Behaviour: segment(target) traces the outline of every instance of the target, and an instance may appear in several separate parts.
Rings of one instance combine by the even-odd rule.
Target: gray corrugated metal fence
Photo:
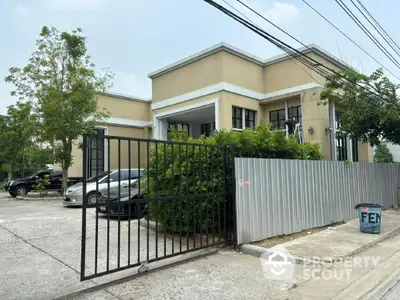
[[[236,195],[237,233],[238,244],[246,243],[284,234],[289,234],[301,231],[305,229],[327,225],[335,222],[344,221],[357,217],[354,205],[360,202],[379,203],[388,208],[397,203],[397,191],[399,180],[399,164],[353,163],[348,164],[342,162],[243,158],[235,158]]]

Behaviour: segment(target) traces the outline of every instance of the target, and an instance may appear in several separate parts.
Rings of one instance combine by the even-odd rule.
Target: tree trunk
[[[10,165],[8,165],[8,179],[9,181],[12,180],[12,174],[13,176],[12,171],[12,166]]]
[[[62,193],[66,192],[68,188],[68,168],[63,167],[62,170]]]

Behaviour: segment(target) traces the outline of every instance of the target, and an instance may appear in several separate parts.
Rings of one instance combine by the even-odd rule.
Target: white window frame
[[[335,105],[336,104],[332,103],[333,127],[333,132],[334,158],[335,161],[338,161],[337,154],[337,148],[336,133],[339,132],[346,133],[346,132],[338,128],[336,128],[336,110]],[[346,144],[347,160],[353,162],[354,160],[353,158],[352,139],[350,136],[346,136]]]

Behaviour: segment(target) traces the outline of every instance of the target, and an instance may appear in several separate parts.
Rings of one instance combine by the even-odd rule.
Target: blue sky
[[[13,87],[2,80],[8,73],[8,68],[12,66],[24,66],[35,48],[35,41],[43,25],[54,26],[63,31],[81,27],[88,39],[88,51],[97,67],[109,67],[116,74],[113,91],[143,97],[151,97],[151,81],[147,78],[147,74],[159,68],[220,42],[226,42],[262,58],[267,58],[281,53],[279,49],[221,13],[201,0],[0,0],[0,33],[3,39],[0,58],[0,113],[4,113],[8,105],[16,102],[9,94]],[[247,3],[307,44],[315,43],[358,69],[368,73],[379,67],[376,63],[347,40],[299,0],[246,0]],[[340,8],[333,0],[308,0],[310,4],[318,9],[355,40],[377,59],[400,77],[400,72],[361,31]],[[400,1],[392,0],[362,0],[365,5],[396,42],[400,43],[399,21]],[[242,11],[265,29],[295,47],[301,46],[273,28],[260,18],[243,9]],[[226,0],[234,5],[236,0]],[[349,0],[344,2],[351,5]]]

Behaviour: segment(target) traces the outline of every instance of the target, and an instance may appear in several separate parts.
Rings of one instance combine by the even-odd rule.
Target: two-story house
[[[276,129],[287,130],[285,121],[293,117],[301,124],[303,140],[319,144],[327,160],[343,160],[369,162],[373,162],[373,149],[368,145],[352,139],[337,137],[336,133],[339,129],[340,112],[332,102],[327,105],[319,105],[320,95],[325,82],[325,78],[286,54],[267,59],[262,59],[225,43],[220,43],[148,74],[152,84],[152,100],[113,94],[98,95],[99,107],[107,108],[112,116],[97,128],[102,134],[142,138],[167,139],[169,129],[173,127],[193,137],[210,134],[215,130],[241,130],[245,128],[253,128],[262,122],[270,124]],[[345,63],[314,44],[298,50],[337,71],[347,67]],[[113,154],[116,145],[110,145],[110,154],[106,142],[95,147],[103,149],[89,154],[89,174],[94,167],[92,162],[98,152],[102,159],[100,169],[105,171],[108,167],[105,162],[110,155],[110,168],[116,168],[116,159]],[[77,148],[74,151],[74,163],[70,172],[74,177],[82,173],[82,151]],[[127,153],[123,152],[121,166],[127,167]],[[140,160],[144,165],[146,157]]]

